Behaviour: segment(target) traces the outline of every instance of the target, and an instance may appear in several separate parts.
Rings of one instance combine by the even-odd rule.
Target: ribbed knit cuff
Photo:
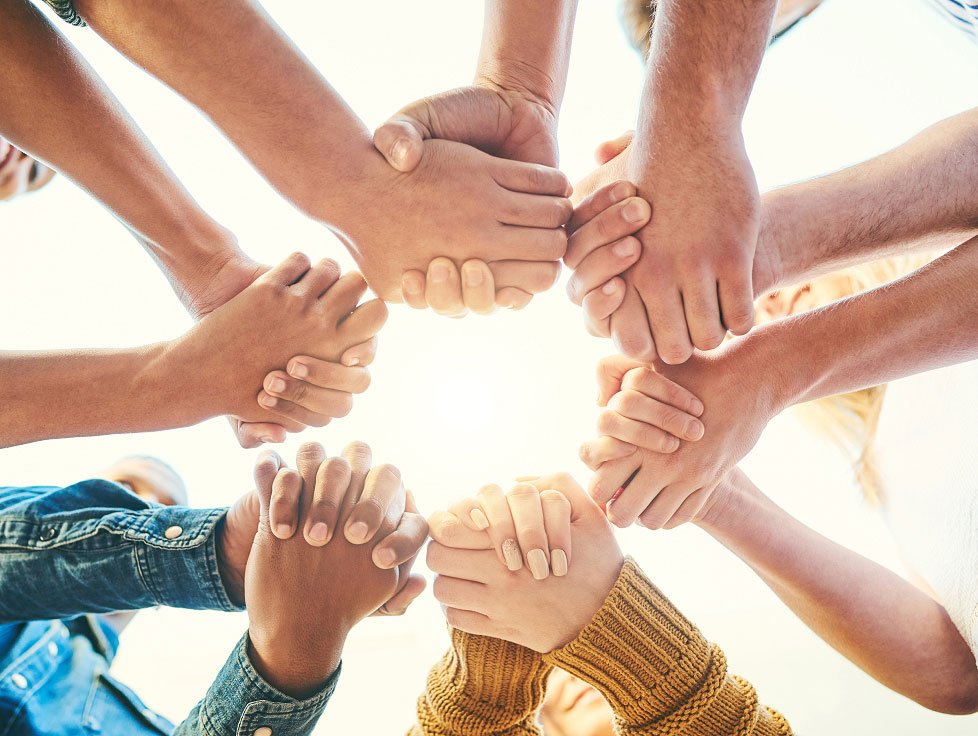
[[[545,656],[546,661],[590,682],[604,695],[621,719],[630,724],[649,724],[716,692],[724,678],[725,668],[714,666],[712,647],[701,634],[645,576],[633,559],[627,558],[619,577],[602,607],[577,638],[565,646]]]
[[[552,669],[539,654],[519,645],[493,638],[473,635],[451,629],[452,647],[430,672],[425,694],[418,701],[418,719],[423,733],[508,736],[535,732],[532,724],[544,694],[546,680]]]

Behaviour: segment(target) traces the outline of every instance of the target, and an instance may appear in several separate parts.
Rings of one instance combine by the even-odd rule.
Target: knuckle
[[[393,480],[400,483],[401,479],[401,474],[398,468],[391,464],[384,463],[376,467],[378,475],[387,479]]]
[[[617,412],[606,410],[599,415],[597,425],[598,431],[603,434],[608,434],[617,430],[619,423],[619,416]]]

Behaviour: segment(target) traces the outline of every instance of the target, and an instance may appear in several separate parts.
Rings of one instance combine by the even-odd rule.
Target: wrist
[[[756,327],[744,336],[732,339],[724,347],[717,358],[723,362],[724,370],[742,378],[742,389],[751,391],[755,398],[754,412],[765,424],[789,407],[798,402],[806,384],[805,378],[812,368],[805,363],[809,353],[802,346],[794,346],[793,333],[785,328],[783,319]]]
[[[334,628],[329,633],[317,631],[317,641],[299,649],[294,646],[300,643],[294,631],[271,632],[267,634],[250,625],[248,655],[252,665],[265,682],[286,695],[296,699],[305,699],[322,689],[339,667],[347,633]]]
[[[504,96],[513,95],[544,109],[553,123],[555,130],[562,99],[562,89],[553,77],[525,62],[495,59],[481,65],[474,82],[475,86],[489,89]]]
[[[127,395],[140,401],[141,409],[144,415],[153,417],[153,425],[160,430],[190,426],[223,413],[207,401],[208,391],[200,391],[199,380],[193,380],[203,362],[190,355],[182,346],[184,336],[174,340],[150,345],[140,349],[138,360],[138,369],[132,372]]]
[[[228,536],[226,532],[226,517],[219,522],[216,528],[217,542],[216,546],[218,567],[221,580],[229,599],[237,606],[243,606],[245,602],[244,568],[234,563],[234,557],[228,549]]]

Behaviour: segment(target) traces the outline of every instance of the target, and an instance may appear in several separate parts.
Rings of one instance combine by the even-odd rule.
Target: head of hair
[[[651,31],[655,19],[658,0],[622,0],[621,7],[622,23],[630,43],[644,58],[648,56],[650,49]]]

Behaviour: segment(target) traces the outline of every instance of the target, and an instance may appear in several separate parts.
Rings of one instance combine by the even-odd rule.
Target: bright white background
[[[491,481],[504,483],[519,474],[569,468],[585,479],[575,451],[594,425],[592,366],[611,346],[585,335],[577,311],[557,288],[522,313],[453,321],[394,307],[373,372],[375,382],[348,419],[290,440],[282,450],[287,457],[302,440],[317,439],[334,452],[354,437],[371,442],[377,459],[397,463],[428,512]],[[831,0],[767,55],[745,125],[758,178],[765,188],[832,170],[887,149],[932,122],[976,103],[973,80],[978,51],[919,0]],[[744,566],[696,529],[670,532],[627,531],[620,541],[703,630],[726,649],[733,671],[751,678],[766,701],[784,711],[799,734],[975,734],[978,720],[936,716],[878,686],[807,631]],[[149,260],[106,211],[61,179],[43,193],[0,209],[4,261],[0,273],[0,346],[17,349],[131,345],[175,336],[190,322]],[[481,3],[440,0],[322,4],[309,0],[269,0],[269,10],[371,126],[411,99],[466,83],[474,67],[481,26]],[[296,248],[350,262],[334,239],[283,204],[195,111],[106,48],[90,31],[67,29],[206,208],[236,232],[249,254],[272,263]],[[41,443],[0,452],[0,480],[5,484],[64,484],[86,477],[121,454],[150,452],[167,459],[185,475],[196,505],[224,505],[249,487],[253,452],[240,451],[222,419],[167,433]],[[446,644],[438,609],[427,595],[401,620],[368,621],[355,631],[346,650],[344,679],[317,732],[321,733],[400,733],[407,727],[427,670]],[[899,570],[898,558],[877,515],[862,505],[841,457],[786,417],[774,422],[745,466],[762,488],[817,529]],[[115,673],[176,722],[199,700],[245,626],[244,616],[161,610],[142,614],[126,633]],[[633,125],[641,77],[639,60],[626,46],[610,1],[583,0],[561,129],[562,163],[573,181],[589,171],[594,144]]]

